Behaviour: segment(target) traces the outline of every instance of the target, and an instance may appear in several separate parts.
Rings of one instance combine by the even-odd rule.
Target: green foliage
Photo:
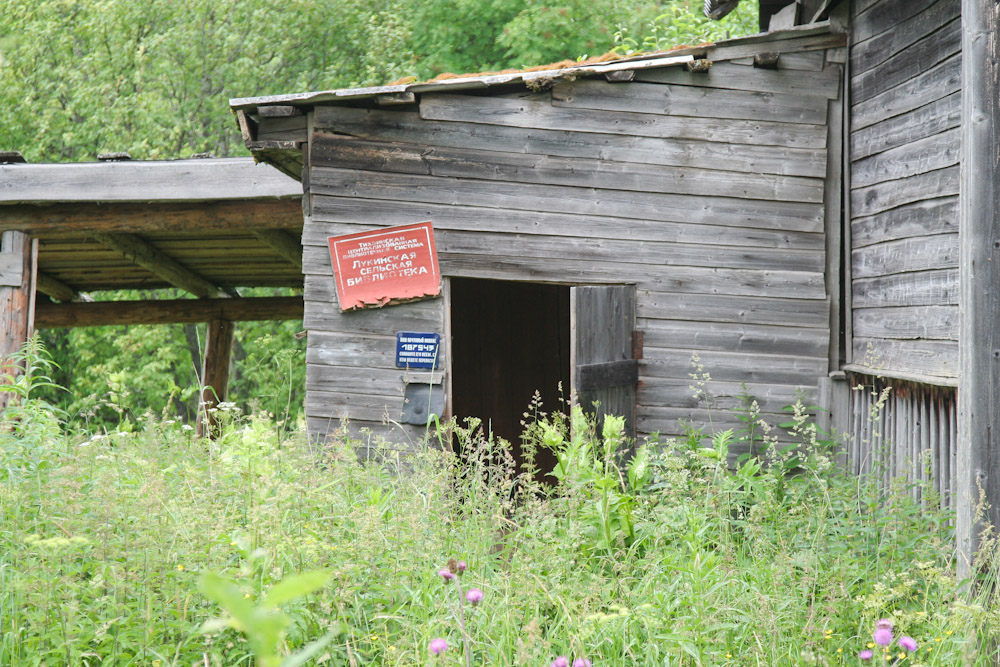
[[[643,18],[631,25],[620,23],[614,36],[616,51],[625,55],[637,52],[666,50],[681,44],[691,45],[722,40],[758,33],[759,7],[756,2],[742,2],[737,8],[721,21],[711,21],[700,10],[704,3],[699,0],[674,0],[659,7],[659,12],[651,17]]]
[[[736,435],[713,433],[710,446],[648,441],[627,458],[619,420],[607,418],[601,431],[581,414],[541,416],[525,436],[558,454],[557,484],[550,489],[514,466],[507,445],[486,438],[478,422],[442,425],[461,445],[462,455],[421,447],[403,460],[395,449],[375,443],[372,460],[358,462],[351,442],[318,447],[301,438],[281,439],[267,419],[231,413],[214,442],[197,440],[179,424],[157,419],[140,420],[132,431],[83,438],[54,434],[42,469],[4,477],[0,495],[0,664],[16,667],[47,664],[244,665],[280,658],[284,664],[363,665],[432,665],[427,642],[440,636],[456,647],[468,636],[472,665],[546,665],[557,655],[585,656],[596,664],[673,665],[853,665],[877,618],[892,617],[899,633],[915,637],[922,649],[917,665],[995,665],[1000,624],[994,590],[968,597],[952,573],[953,534],[929,487],[922,507],[902,484],[881,490],[872,479],[859,480],[833,467],[827,445],[802,438],[795,474],[784,473],[781,451],[767,446],[732,471],[723,464]],[[447,584],[435,573],[450,555],[469,562],[484,603],[465,609],[463,632]],[[19,420],[52,419],[39,410],[16,414]],[[460,658],[452,651],[441,658],[456,665]]]

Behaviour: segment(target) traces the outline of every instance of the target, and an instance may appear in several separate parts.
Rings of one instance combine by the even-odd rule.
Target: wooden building
[[[303,269],[305,276],[305,326],[309,330],[306,410],[312,434],[329,434],[346,418],[407,447],[425,432],[426,411],[408,409],[429,402],[446,415],[488,417],[495,432],[514,441],[535,389],[550,410],[572,395],[628,415],[638,434],[681,435],[685,420],[721,428],[740,425],[733,414],[744,383],[751,386],[766,418],[774,423],[798,395],[814,402],[819,379],[837,366],[838,268],[828,268],[828,243],[840,243],[841,80],[845,36],[823,24],[621,62],[556,70],[477,76],[420,84],[233,100],[248,145],[260,158],[301,177],[304,186]],[[426,220],[433,222],[444,285],[442,298],[372,310],[340,312],[327,239],[347,233]],[[401,331],[433,332],[444,336],[441,368],[433,373],[401,370],[394,364],[395,335]],[[709,404],[694,395],[692,374],[710,373]]]

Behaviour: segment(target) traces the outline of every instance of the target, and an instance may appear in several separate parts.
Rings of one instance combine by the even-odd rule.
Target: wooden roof
[[[170,160],[61,164],[0,164],[0,231],[21,230],[38,240],[38,290],[59,301],[78,300],[82,293],[103,290],[179,287],[198,297],[235,295],[238,287],[301,287],[302,184],[265,164],[256,165],[252,158]]]

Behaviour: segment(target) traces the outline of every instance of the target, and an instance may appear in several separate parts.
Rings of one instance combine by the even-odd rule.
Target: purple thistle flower
[[[458,561],[456,565],[456,568],[459,574],[461,574],[465,572],[468,567],[467,563],[464,561]]]
[[[893,640],[893,634],[890,628],[880,627],[873,633],[874,642],[880,646],[885,647],[889,646]]]
[[[917,645],[916,641],[912,638],[908,636],[902,636],[898,641],[900,647],[911,653],[917,651]]]
[[[592,667],[592,664],[590,660],[583,658],[579,658],[573,661],[573,667]]]
[[[429,644],[429,649],[431,653],[435,655],[439,655],[448,649],[448,644],[444,638],[434,638]]]
[[[466,599],[471,605],[476,606],[482,601],[483,597],[483,593],[480,589],[476,588],[472,588],[467,591],[466,595]]]
[[[876,621],[876,629],[886,629],[890,631],[893,630],[894,625],[892,620],[887,618],[883,618]]]
[[[564,656],[558,656],[550,665],[550,667],[570,667],[570,664],[568,658]]]
[[[873,657],[873,651],[866,649],[859,652],[859,658],[864,661],[871,660]]]
[[[442,569],[438,571],[438,575],[442,577],[444,580],[448,581],[454,579],[455,575],[448,569]]]

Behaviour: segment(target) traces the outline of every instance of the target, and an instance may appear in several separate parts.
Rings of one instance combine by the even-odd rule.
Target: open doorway
[[[535,392],[539,392],[546,412],[565,408],[560,399],[570,399],[570,286],[460,278],[450,278],[452,353],[452,414],[460,419],[471,416],[483,419],[484,427],[491,427],[494,434],[509,441],[518,462],[522,460],[520,437],[523,417]],[[536,463],[543,475],[552,470],[555,461],[549,452],[539,452]]]

